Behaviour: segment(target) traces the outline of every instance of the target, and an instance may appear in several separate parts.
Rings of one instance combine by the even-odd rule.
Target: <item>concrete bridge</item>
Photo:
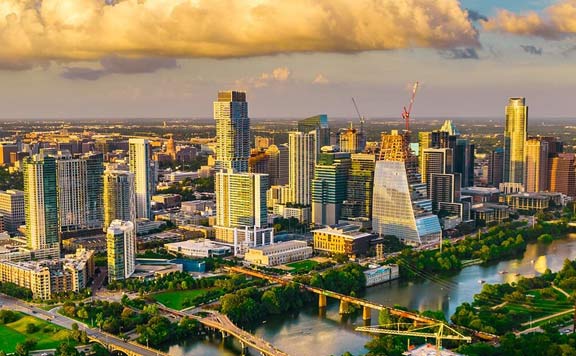
[[[239,267],[226,267],[229,271],[243,274],[270,281],[271,282],[285,285],[290,283],[294,283],[303,289],[318,295],[319,299],[318,307],[325,308],[327,304],[327,297],[338,299],[340,302],[339,310],[340,314],[345,314],[349,313],[349,305],[354,304],[363,308],[363,320],[367,321],[371,319],[371,310],[377,310],[379,311],[386,310],[392,315],[412,320],[416,322],[428,324],[436,324],[441,322],[435,319],[423,316],[419,314],[391,307],[370,301],[342,294],[296,282],[250,269]],[[498,336],[469,329],[477,337],[484,340],[493,340],[498,339]]]
[[[130,341],[125,341],[111,334],[93,329],[87,329],[88,340],[99,343],[105,347],[110,352],[119,352],[129,356],[169,356],[168,354],[152,348]]]
[[[187,312],[179,311],[159,305],[158,306],[158,310],[180,317],[187,317],[198,321],[205,326],[212,329],[217,330],[222,333],[223,338],[228,336],[232,336],[239,340],[243,350],[243,354],[246,347],[250,347],[260,352],[261,355],[268,356],[288,356],[288,354],[276,348],[268,342],[255,336],[250,333],[243,330],[234,324],[227,316],[215,311],[204,310],[208,315],[204,317]]]

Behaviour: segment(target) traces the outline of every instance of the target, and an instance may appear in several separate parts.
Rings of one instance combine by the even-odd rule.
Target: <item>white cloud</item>
[[[291,79],[292,74],[289,68],[282,66],[274,69],[270,72],[261,73],[261,74],[255,77],[247,78],[240,79],[235,81],[235,86],[238,88],[259,88],[266,87],[274,83],[286,82]]]
[[[328,78],[321,73],[318,73],[315,77],[312,83],[315,84],[328,84],[329,82]]]

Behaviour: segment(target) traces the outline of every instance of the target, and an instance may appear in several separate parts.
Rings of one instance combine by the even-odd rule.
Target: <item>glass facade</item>
[[[214,102],[213,106],[214,112],[214,118],[216,122],[216,133],[217,139],[215,168],[218,170],[223,169],[233,169],[237,172],[248,172],[248,162],[250,155],[250,121],[248,117],[248,104],[246,100],[246,93],[235,91],[224,91],[218,93],[218,100]]]
[[[506,119],[505,123],[504,140],[504,182],[519,183],[524,185],[524,170],[525,144],[527,136],[528,112],[528,108],[525,104],[525,98],[510,98],[509,103],[505,110]]]

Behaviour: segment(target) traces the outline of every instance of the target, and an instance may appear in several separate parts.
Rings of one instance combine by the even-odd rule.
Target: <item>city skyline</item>
[[[418,80],[423,82],[414,117],[502,117],[503,98],[521,96],[530,98],[532,117],[570,117],[569,90],[576,79],[564,74],[570,71],[575,49],[572,0],[507,2],[470,0],[438,2],[419,0],[406,12],[407,1],[383,2],[380,11],[372,11],[367,1],[352,7],[346,0],[327,5],[322,1],[314,2],[302,22],[282,21],[306,4],[305,0],[289,3],[247,2],[244,7],[235,6],[236,14],[248,25],[235,28],[226,25],[216,35],[207,31],[194,35],[194,26],[173,28],[169,19],[196,20],[200,11],[205,11],[205,24],[217,21],[220,7],[203,1],[172,0],[167,2],[147,1],[138,5],[136,1],[43,1],[34,6],[25,1],[10,0],[0,11],[0,26],[4,48],[0,50],[0,94],[5,100],[0,119],[37,118],[164,117],[185,118],[210,117],[212,93],[219,89],[248,90],[252,103],[250,116],[258,118],[304,117],[323,111],[332,117],[356,117],[350,98],[356,97],[363,115],[369,118],[398,116],[407,100],[409,83]],[[176,30],[184,40],[179,44],[147,29],[151,23],[169,33]],[[91,33],[105,34],[121,21],[126,33],[94,38]],[[274,45],[253,31],[265,30],[273,35]],[[131,37],[130,31],[148,33],[145,39]],[[399,19],[388,21],[395,8],[403,14]],[[308,41],[294,41],[295,28]],[[44,32],[36,33],[30,28],[36,23]],[[141,20],[133,20],[131,14],[141,14]],[[337,28],[350,28],[349,33],[343,33]],[[391,22],[387,27],[378,26],[383,21]]]

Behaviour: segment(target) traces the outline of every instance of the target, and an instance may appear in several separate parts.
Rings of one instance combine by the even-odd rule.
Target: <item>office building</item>
[[[462,187],[467,187],[474,186],[474,175],[475,153],[475,146],[466,139],[461,139],[457,138],[453,150],[454,163],[453,166],[453,172],[461,174],[461,181]]]
[[[250,122],[248,116],[248,104],[246,100],[246,93],[237,91],[222,91],[218,93],[217,101],[213,102],[214,118],[216,122],[216,135],[217,141],[215,153],[216,155],[216,162],[215,166],[216,170],[232,169],[237,172],[248,172],[248,162],[250,155]]]
[[[351,166],[348,175],[346,200],[344,202],[342,208],[342,218],[346,219],[359,218],[366,218],[370,219],[372,215],[372,202],[374,173],[376,160],[375,155],[371,154],[359,153],[351,155]]]
[[[356,257],[365,254],[368,250],[370,241],[374,237],[372,234],[365,232],[361,232],[359,226],[350,224],[337,224],[318,229],[312,231],[314,244],[314,250],[327,252],[337,254],[344,254]]]
[[[164,247],[167,251],[189,257],[198,257],[202,258],[217,257],[223,257],[229,255],[231,252],[231,248],[227,246],[219,245],[212,242],[209,240],[203,239],[201,240],[189,240],[164,244]]]
[[[0,213],[3,217],[5,230],[11,233],[15,233],[21,225],[25,225],[25,211],[24,192],[17,190],[9,190],[5,191],[0,191]]]
[[[59,257],[60,253],[59,221],[58,216],[58,204],[56,160],[41,153],[25,159],[23,168],[26,232],[28,246],[34,253],[37,258],[48,257]]]
[[[432,201],[427,198],[426,184],[421,183],[417,167],[417,161],[409,146],[409,135],[392,132],[391,136],[382,134],[381,160],[376,162],[374,179],[372,221],[373,232],[381,236],[392,235],[406,243],[416,245],[439,240],[441,236],[441,227],[437,216],[432,214]]]
[[[555,157],[551,157],[549,164],[549,191],[554,192],[562,193],[570,197],[576,197],[576,156],[572,153],[560,153]]]
[[[154,183],[153,174],[150,156],[150,145],[148,140],[144,139],[130,139],[129,142],[130,172],[134,173],[134,187],[136,202],[136,218],[150,218],[150,208],[152,192],[154,189]]]
[[[452,174],[432,173],[430,177],[429,188],[430,186],[430,198],[432,201],[433,210],[436,214],[440,209],[440,203],[455,203],[459,202],[461,185],[460,180],[460,173]]]
[[[504,156],[504,152],[503,148],[497,148],[489,153],[488,164],[488,185],[495,187],[499,187],[499,184],[503,182],[503,174]]]
[[[548,156],[549,152],[548,147],[548,142],[538,137],[530,137],[525,144],[525,169],[524,186],[525,192],[540,192],[548,189]]]
[[[307,241],[302,241],[292,240],[259,247],[251,248],[248,251],[244,256],[244,260],[252,264],[266,266],[275,266],[289,263],[306,259],[311,257],[313,253],[313,248],[308,246]]]
[[[311,202],[311,182],[314,176],[315,156],[316,139],[315,135],[301,132],[291,132],[289,135],[289,179],[290,193],[289,202],[296,205],[303,206],[310,206]]]
[[[216,240],[233,245],[235,254],[243,250],[249,245],[256,246],[266,244],[266,240],[271,242],[273,238],[273,229],[268,228],[266,193],[268,189],[268,175],[251,173],[235,173],[230,169],[226,171],[221,171],[216,174],[215,188],[216,198]]]
[[[449,132],[440,130],[437,130],[429,132],[418,132],[419,152],[418,156],[419,162],[420,171],[422,174],[422,167],[424,166],[423,159],[424,155],[423,153],[425,149],[432,148],[450,148],[454,149],[457,136],[454,135],[450,136]],[[454,127],[452,131],[458,132]]]
[[[342,152],[355,153],[362,152],[363,148],[361,148],[361,144],[362,136],[361,132],[359,130],[354,128],[352,123],[349,128],[344,129],[339,132],[338,135],[339,150]]]
[[[134,224],[130,221],[113,220],[107,230],[106,239],[107,245],[108,278],[109,282],[126,279],[130,277],[134,273],[136,264],[136,233]]]
[[[525,171],[524,167],[525,157],[525,144],[527,136],[528,114],[528,108],[525,103],[525,98],[510,98],[505,110],[506,118],[504,136],[504,174],[503,181],[506,182],[524,184]]]
[[[288,144],[282,144],[280,145],[270,145],[266,150],[266,154],[268,157],[268,171],[270,183],[271,186],[280,185],[287,185],[289,182],[289,148]]]
[[[317,160],[322,147],[330,145],[330,130],[328,124],[328,118],[326,114],[321,114],[298,121],[297,127],[299,132],[310,134],[315,137],[314,159]]]
[[[430,195],[430,187],[431,175],[435,173],[442,174],[448,174],[453,172],[453,151],[449,148],[428,148],[423,151],[421,171],[422,183],[427,183],[428,188],[428,192]]]
[[[134,174],[128,171],[112,170],[106,170],[104,173],[103,183],[104,199],[104,230],[107,231],[112,221],[116,220],[136,222],[136,203],[134,187]]]
[[[337,223],[341,216],[342,203],[346,200],[347,192],[348,175],[351,163],[350,160],[350,153],[346,152],[337,152],[335,146],[324,146],[316,164],[314,172],[314,178],[312,181],[312,216],[314,224],[319,225],[332,225]]]

